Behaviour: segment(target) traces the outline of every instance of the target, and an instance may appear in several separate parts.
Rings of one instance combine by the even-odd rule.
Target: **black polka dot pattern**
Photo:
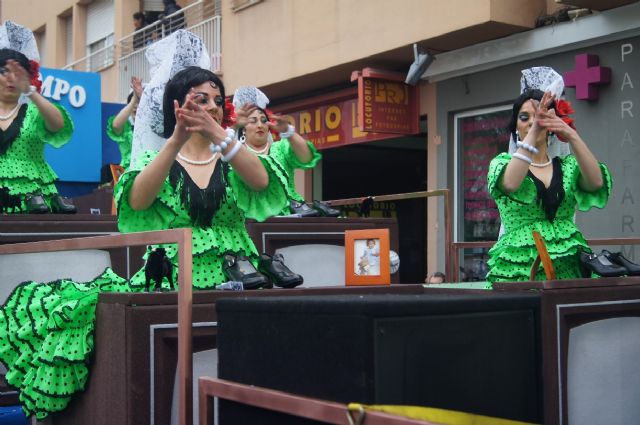
[[[70,140],[73,130],[73,125],[65,109],[59,105],[55,105],[62,113],[64,120],[64,127],[56,133],[49,132],[46,128],[42,117],[34,104],[29,102],[24,120],[19,134],[7,151],[0,156],[0,188],[7,188],[10,194],[20,196],[23,200],[19,210],[5,212],[26,212],[24,201],[25,194],[41,191],[48,204],[52,196],[58,193],[54,183],[57,179],[57,175],[45,160],[44,154],[45,144],[49,144],[55,147],[60,147]]]
[[[611,192],[612,180],[609,172],[605,164],[600,165],[604,179],[604,185],[599,191],[591,193],[583,191],[578,184],[580,172],[576,159],[571,155],[561,159],[565,196],[557,211],[555,219],[551,222],[547,219],[543,210],[537,199],[536,188],[531,178],[527,176],[518,190],[507,195],[501,191],[499,182],[512,155],[502,153],[492,160],[488,174],[488,184],[490,193],[497,203],[506,232],[489,251],[489,273],[486,278],[489,282],[512,281],[528,281],[531,266],[537,255],[532,233],[535,229],[540,233],[546,244],[558,279],[573,279],[581,277],[578,256],[581,251],[591,252],[586,241],[574,222],[575,209],[585,211],[593,207],[604,208]],[[544,279],[544,269],[537,271],[536,279]]]

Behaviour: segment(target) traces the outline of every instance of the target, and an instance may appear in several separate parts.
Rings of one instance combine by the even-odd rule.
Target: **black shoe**
[[[636,276],[640,275],[640,265],[634,263],[627,259],[619,252],[612,253],[607,250],[603,250],[601,253],[613,263],[623,267],[627,270],[627,274],[632,276]]]
[[[320,216],[331,217],[336,217],[340,216],[341,212],[340,210],[331,207],[327,204],[317,200],[313,200],[313,209],[319,212]]]
[[[583,252],[580,255],[580,262],[586,269],[603,277],[619,277],[629,274],[626,268],[613,263],[603,254],[587,253]]]
[[[36,193],[37,194],[28,193],[25,198],[25,204],[27,209],[27,213],[32,214],[43,214],[49,212],[49,208],[46,203],[42,194]]]
[[[223,257],[223,271],[229,280],[242,282],[244,289],[250,289],[269,288],[271,284],[268,278],[257,271],[251,262],[244,256],[238,256],[232,253],[225,253]]]
[[[319,212],[311,208],[304,202],[299,202],[295,200],[290,200],[290,210],[292,214],[298,214],[303,217],[310,217],[319,216]]]
[[[77,210],[76,206],[72,202],[70,198],[64,197],[58,194],[54,196],[51,200],[51,208],[53,213],[70,214],[76,214]]]
[[[275,254],[273,257],[263,253],[260,257],[259,262],[259,271],[269,277],[275,286],[283,288],[293,288],[302,284],[304,280],[302,276],[293,272],[284,264],[284,260],[282,254]]]

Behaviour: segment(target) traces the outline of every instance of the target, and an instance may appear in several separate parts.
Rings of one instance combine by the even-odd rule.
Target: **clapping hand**
[[[135,99],[139,101],[142,95],[143,90],[141,78],[137,77],[133,76],[135,77],[131,77],[131,87],[133,91]]]
[[[556,113],[554,109],[550,109],[544,112],[540,112],[537,119],[538,125],[545,129],[547,131],[556,134],[561,141],[569,141],[574,140],[577,135],[577,131],[560,117]]]
[[[29,93],[31,83],[30,76],[27,70],[22,67],[17,61],[11,59],[6,61],[5,66],[0,69],[0,79],[5,85],[10,84],[16,87],[17,91],[20,93]]]
[[[285,133],[288,129],[289,123],[283,115],[273,114],[271,117],[271,121],[268,122],[269,127],[277,133]]]
[[[258,107],[254,104],[248,103],[236,109],[235,108],[236,120],[233,127],[237,130],[246,126],[249,122],[249,117]]]

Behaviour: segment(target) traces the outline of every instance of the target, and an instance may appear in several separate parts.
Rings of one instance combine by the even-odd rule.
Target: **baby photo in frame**
[[[390,285],[389,248],[389,229],[369,229],[367,230],[351,230],[345,231],[345,281],[346,285]]]

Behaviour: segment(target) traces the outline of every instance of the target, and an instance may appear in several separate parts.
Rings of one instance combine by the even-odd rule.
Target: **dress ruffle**
[[[322,158],[322,156],[310,141],[306,142],[312,154],[311,160],[305,163],[301,162],[297,157],[288,139],[282,139],[272,145],[267,156],[261,156],[261,158],[267,158],[272,164],[271,168],[277,173],[277,177],[282,181],[286,190],[288,199],[292,199],[301,202],[305,201],[304,197],[296,191],[295,182],[295,169],[310,169],[315,167]],[[277,215],[286,215],[290,214],[288,202]]]
[[[94,346],[95,309],[99,292],[108,291],[130,292],[131,288],[125,280],[109,269],[91,282],[79,283],[64,279],[48,283],[24,282],[16,287],[0,311],[0,359],[7,369],[6,381],[20,391],[20,400],[26,413],[40,419],[65,408],[74,394],[84,390],[88,375],[88,366]]]
[[[279,167],[277,163],[267,156],[259,155],[258,157],[265,167],[269,177],[269,183],[266,189],[259,192],[251,190],[241,178],[233,170],[228,174],[229,183],[232,189],[237,205],[244,213],[248,217],[262,222],[268,218],[279,214],[288,203],[287,189],[284,171]]]
[[[113,127],[114,116],[108,118],[106,131],[108,137],[117,143],[121,156],[121,160],[120,165],[125,169],[130,166],[132,142],[133,138],[133,128],[131,124],[128,120],[124,123],[122,134],[115,134]]]

